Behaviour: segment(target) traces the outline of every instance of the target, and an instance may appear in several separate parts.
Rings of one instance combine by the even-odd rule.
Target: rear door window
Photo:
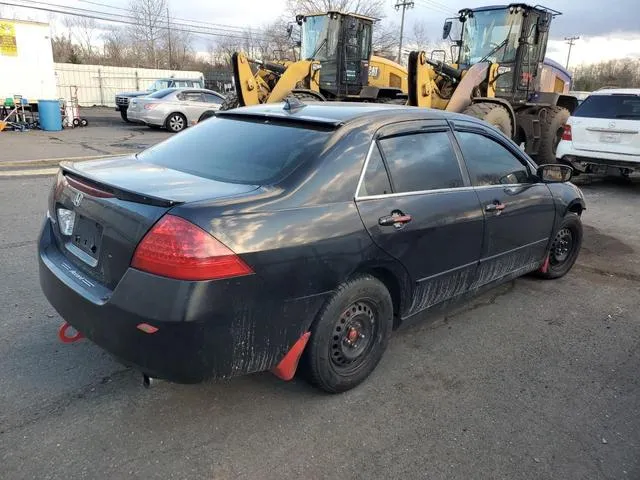
[[[501,144],[479,133],[461,131],[456,133],[471,179],[473,186],[481,186],[528,183],[532,179],[529,170],[517,157]]]
[[[380,144],[391,178],[395,192],[411,192],[462,187],[464,184],[458,161],[454,151],[448,131],[435,131],[433,132],[403,135],[382,139]]]
[[[223,102],[223,98],[220,97],[214,94],[208,93],[204,93],[204,98],[207,103],[220,104]]]
[[[219,118],[211,118],[138,154],[137,158],[142,161],[203,177],[225,182],[258,185],[267,185],[277,182],[302,164],[317,157],[332,134],[332,130],[311,128],[276,122],[267,123],[241,119]]]
[[[618,94],[613,95],[592,95],[582,102],[575,111],[572,116],[577,117],[581,117],[607,119],[635,119],[640,120],[640,96],[636,95]]]

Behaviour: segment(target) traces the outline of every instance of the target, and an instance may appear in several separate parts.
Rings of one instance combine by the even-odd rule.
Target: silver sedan
[[[151,127],[164,128],[175,133],[179,132],[191,125],[195,125],[200,120],[209,116],[218,109],[224,100],[223,96],[216,92],[204,89],[184,88],[167,88],[142,97],[132,98],[128,110],[128,119],[134,122],[143,123]]]

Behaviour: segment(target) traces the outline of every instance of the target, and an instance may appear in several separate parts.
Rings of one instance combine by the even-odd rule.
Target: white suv
[[[640,171],[640,89],[604,89],[594,92],[580,104],[566,124],[556,152],[556,157],[560,162],[569,164],[579,172],[602,174],[621,174],[626,176],[635,171]]]

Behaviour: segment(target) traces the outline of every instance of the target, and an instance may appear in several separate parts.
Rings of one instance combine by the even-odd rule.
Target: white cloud
[[[612,33],[611,35],[605,36],[583,37],[576,41],[571,52],[570,67],[575,67],[575,65],[593,63],[614,59],[633,57],[640,58],[640,34]],[[548,45],[547,56],[565,66],[569,47],[564,40],[550,40]]]

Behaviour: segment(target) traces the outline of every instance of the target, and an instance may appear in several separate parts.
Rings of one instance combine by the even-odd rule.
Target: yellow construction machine
[[[545,58],[550,22],[560,12],[538,5],[533,7],[523,3],[460,10],[457,18],[445,20],[442,39],[450,39],[454,20],[460,23],[460,37],[454,41],[453,47],[457,47],[457,62],[451,65],[428,58],[425,52],[411,52],[409,59],[409,105],[434,108],[463,113],[485,120],[513,139],[541,163],[555,163],[555,151],[568,117],[578,105],[577,98],[568,95],[572,76],[560,65]]]
[[[301,28],[300,61],[270,62],[250,59],[241,52],[232,54],[232,63],[236,93],[228,96],[221,108],[225,110],[239,106],[278,102],[290,95],[307,100],[334,100],[405,103],[407,91],[407,71],[401,66],[384,58],[372,55],[372,28],[376,19],[356,14],[331,11],[326,13],[311,15],[297,15],[296,20]]]

